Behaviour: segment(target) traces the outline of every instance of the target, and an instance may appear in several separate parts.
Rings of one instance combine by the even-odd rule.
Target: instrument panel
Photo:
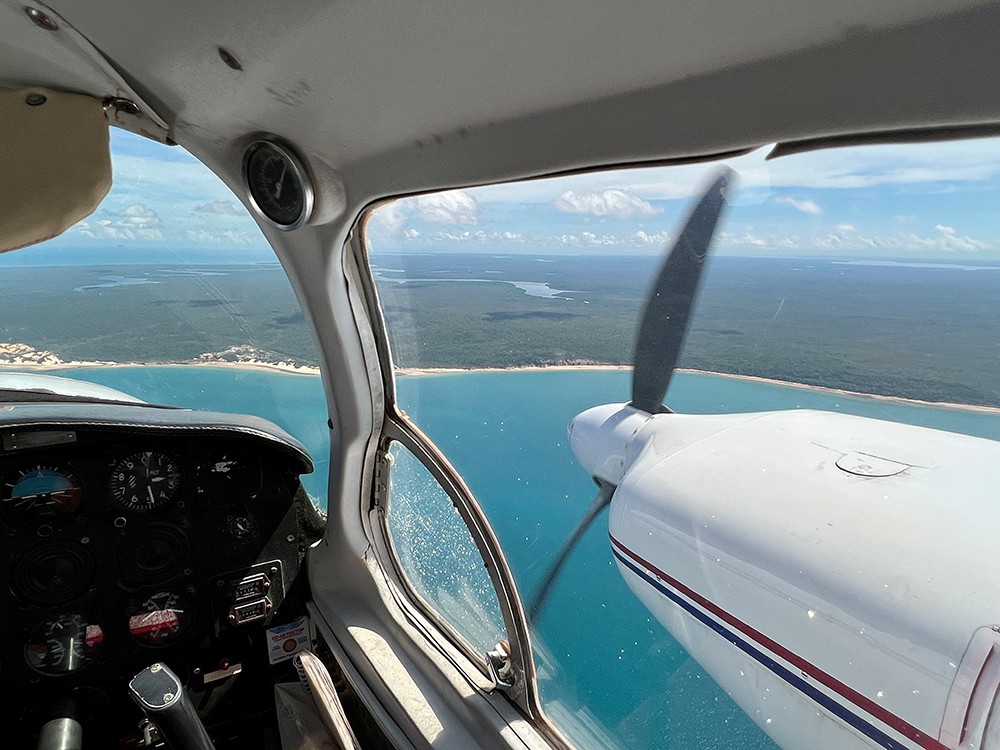
[[[308,457],[261,439],[232,433],[132,427],[125,429],[44,429],[2,434],[4,450],[0,455],[0,564],[8,584],[0,588],[0,672],[4,705],[19,716],[73,693],[89,692],[100,713],[140,718],[120,687],[152,662],[163,661],[187,680],[190,691],[213,689],[205,675],[229,675],[235,666],[268,665],[262,642],[264,630],[274,622],[297,575],[305,547],[314,540],[304,535],[297,501],[304,497],[297,476],[311,468]],[[121,734],[103,738],[119,742]]]

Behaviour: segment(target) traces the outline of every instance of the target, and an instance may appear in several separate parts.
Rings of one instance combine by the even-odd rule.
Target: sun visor
[[[112,182],[108,123],[101,101],[85,95],[64,93],[42,88],[0,89],[0,253],[20,248],[53,238],[94,211],[109,190]]]

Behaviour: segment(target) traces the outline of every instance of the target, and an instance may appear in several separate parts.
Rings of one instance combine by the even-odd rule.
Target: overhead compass
[[[279,229],[288,231],[297,228],[307,221],[312,211],[313,203],[313,189],[305,166],[290,147],[272,140],[258,140],[248,147],[243,158],[243,174],[252,204],[256,211],[271,222]]]

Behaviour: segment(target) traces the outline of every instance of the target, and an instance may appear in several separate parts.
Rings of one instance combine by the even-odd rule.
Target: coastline
[[[321,373],[319,367],[283,362],[276,363],[256,360],[236,361],[206,359],[169,362],[51,361],[0,362],[0,371],[52,372],[82,369],[160,366],[185,366],[220,367],[269,372],[317,376]],[[715,371],[680,368],[678,372],[700,375],[706,375],[825,393],[839,396],[931,408],[937,408],[1000,415],[1000,407],[948,402],[929,401],[890,395],[867,393],[751,375],[742,375]],[[592,364],[566,364],[562,365],[530,365],[506,367],[457,368],[395,368],[396,376],[407,377],[478,373],[588,371],[631,371],[631,365]]]
[[[684,368],[678,368],[677,372],[699,375],[705,375],[793,388],[847,397],[931,408],[938,408],[1000,415],[1000,407],[950,402],[929,401],[890,395],[867,393],[751,375],[742,375],[715,371]],[[535,365],[506,367],[466,368],[397,368],[395,374],[405,376],[419,376],[481,372],[528,372],[590,370],[595,371],[631,371],[631,365],[588,365]]]
[[[284,362],[273,363],[253,360],[237,362],[224,360],[195,359],[184,361],[141,362],[83,361],[38,362],[0,362],[0,372],[7,372],[11,371],[49,373],[82,369],[102,369],[140,367],[188,367],[192,366],[213,367],[225,367],[239,369],[319,376],[320,368]]]

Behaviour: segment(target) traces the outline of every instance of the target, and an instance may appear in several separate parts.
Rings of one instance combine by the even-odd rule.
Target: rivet
[[[31,21],[37,26],[45,30],[54,31],[58,29],[58,26],[52,18],[41,11],[32,7],[24,7],[25,12]]]
[[[120,97],[110,97],[102,101],[105,108],[113,107],[120,112],[131,115],[137,115],[141,112],[139,108],[133,101]]]
[[[172,692],[168,692],[163,695],[163,700],[166,704],[174,699],[174,695]]]
[[[39,93],[29,93],[25,99],[25,103],[30,106],[38,106],[45,103],[48,100],[45,96]]]
[[[234,55],[223,47],[219,47],[218,52],[220,57],[227,66],[234,70],[241,71],[243,70],[243,66]]]

